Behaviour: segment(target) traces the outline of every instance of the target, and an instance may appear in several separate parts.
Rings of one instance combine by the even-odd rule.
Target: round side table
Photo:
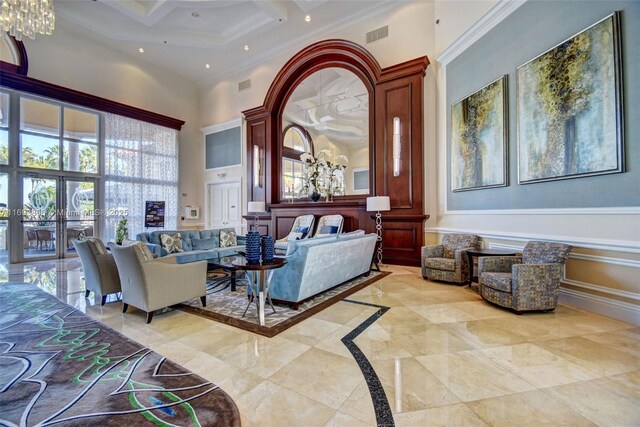
[[[476,249],[472,250],[466,250],[470,269],[469,280],[469,287],[474,282],[478,283],[478,277],[473,275],[474,266],[473,261],[473,257],[484,257],[507,256],[516,256],[516,253],[512,251],[496,249]]]
[[[244,271],[249,281],[248,285],[251,290],[251,297],[243,314],[244,318],[249,307],[257,295],[258,299],[256,302],[260,326],[265,326],[265,300],[268,300],[269,304],[274,312],[277,312],[271,301],[269,290],[271,279],[275,270],[284,266],[288,262],[284,259],[280,258],[275,258],[269,261],[263,261],[252,263],[248,262],[245,257],[237,257],[232,263],[233,266]]]

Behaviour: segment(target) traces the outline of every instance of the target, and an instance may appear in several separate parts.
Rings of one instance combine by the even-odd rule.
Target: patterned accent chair
[[[325,215],[320,218],[315,232],[314,237],[317,237],[322,234],[341,234],[343,230],[344,221],[344,217],[341,215]],[[322,233],[321,231],[324,226],[337,227],[337,231],[334,233]]]
[[[307,233],[301,240],[303,240],[311,236],[313,229],[315,219],[314,215],[304,215],[296,217],[289,233],[284,237],[275,241],[275,253],[281,255],[287,253],[288,243],[288,237],[290,233],[294,231],[297,227],[304,227],[308,228]]]
[[[422,247],[422,274],[425,279],[451,282],[459,284],[464,284],[469,281],[470,273],[470,268],[467,255],[465,250],[478,248],[479,237],[477,235],[465,234],[446,234],[443,238],[441,245],[434,245]]]
[[[121,292],[121,285],[118,270],[113,255],[108,253],[104,244],[100,239],[94,238],[90,238],[85,240],[72,239],[72,243],[81,261],[85,280],[85,297],[88,297],[92,290],[96,296],[101,297],[101,305],[105,305],[107,295],[114,293]]]
[[[572,248],[568,244],[532,241],[525,246],[522,256],[508,257],[480,257],[478,263],[478,271],[480,292],[483,298],[498,305],[512,309],[519,314],[525,311],[550,311],[556,308],[560,285],[566,261]]]

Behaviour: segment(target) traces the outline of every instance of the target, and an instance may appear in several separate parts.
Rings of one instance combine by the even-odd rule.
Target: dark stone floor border
[[[356,338],[390,309],[390,307],[347,299],[343,299],[344,302],[363,305],[378,308],[376,312],[341,339],[343,343],[351,353],[359,367],[364,377],[370,393],[375,413],[377,426],[391,427],[395,425],[390,405],[387,398],[383,387],[373,367],[365,355],[355,343],[354,340]]]

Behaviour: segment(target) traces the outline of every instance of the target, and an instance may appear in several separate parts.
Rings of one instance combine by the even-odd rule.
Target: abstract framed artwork
[[[507,92],[507,76],[505,75],[494,81],[451,106],[451,187],[454,192],[496,187],[507,185]]]
[[[622,116],[619,12],[616,12],[521,66],[517,70],[518,175],[520,184],[623,172],[623,135]]]

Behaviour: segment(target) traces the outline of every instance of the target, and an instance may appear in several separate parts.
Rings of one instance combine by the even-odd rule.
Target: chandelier
[[[55,18],[53,4],[53,0],[0,0],[0,28],[16,38],[15,39],[21,41],[24,35],[34,40],[36,34],[42,34],[51,35],[55,25]]]

